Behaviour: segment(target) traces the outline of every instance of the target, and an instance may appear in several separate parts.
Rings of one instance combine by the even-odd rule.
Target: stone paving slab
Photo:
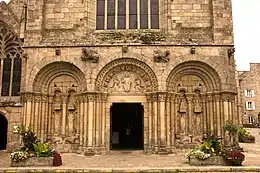
[[[218,166],[220,167],[213,166],[210,166],[206,167],[182,167],[162,168],[144,168],[146,167],[140,168],[110,168],[112,169],[104,168],[94,168],[96,169],[90,168],[79,168],[75,169],[69,168],[65,168],[61,169],[57,167],[47,167],[41,168],[42,167],[35,168],[37,167],[31,168],[0,168],[0,172],[17,173],[33,172],[37,172],[41,173],[44,172],[49,173],[53,172],[58,173],[72,173],[86,172],[93,173],[99,173],[97,172],[104,173],[110,172],[117,173],[143,173],[148,172],[155,173],[159,172],[170,173],[184,172],[188,173],[207,172],[222,173],[227,172],[235,172],[240,173],[244,172],[253,173],[260,172],[260,167],[228,167]]]

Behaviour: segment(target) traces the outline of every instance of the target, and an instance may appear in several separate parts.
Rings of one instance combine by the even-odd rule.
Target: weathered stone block
[[[223,157],[221,156],[212,156],[204,160],[201,160],[195,157],[190,157],[189,162],[190,165],[198,166],[201,165],[226,165],[226,163]]]
[[[53,164],[53,157],[31,157],[19,162],[13,162],[12,160],[11,165],[13,167],[20,167],[35,166],[52,166]]]

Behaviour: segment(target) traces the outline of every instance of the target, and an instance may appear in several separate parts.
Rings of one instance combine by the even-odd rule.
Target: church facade
[[[201,142],[206,136],[215,135],[223,137],[224,133],[222,127],[226,120],[230,120],[237,124],[242,122],[237,110],[237,90],[236,86],[233,37],[231,0],[197,0],[193,1],[171,0],[50,0],[12,0],[7,4],[1,1],[0,5],[1,81],[1,102],[0,113],[7,123],[7,141],[3,142],[7,149],[17,145],[18,137],[12,130],[14,126],[22,124],[31,126],[41,140],[50,142],[59,151],[81,153],[88,155],[107,153],[115,149],[134,149],[143,150],[147,153],[171,153],[177,148],[189,147]]]

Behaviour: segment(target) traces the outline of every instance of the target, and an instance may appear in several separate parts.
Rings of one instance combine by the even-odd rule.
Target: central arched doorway
[[[143,113],[144,113],[142,104],[140,103],[113,103],[111,107],[110,118],[111,123],[110,126],[110,131],[111,136],[110,140],[111,144],[110,145],[110,149],[114,149],[121,150],[119,149],[136,150],[141,150],[144,148],[143,141],[144,143],[143,132],[143,122],[144,118]]]
[[[4,115],[1,115],[0,113],[0,150],[5,150],[7,146],[7,138],[8,126],[8,122]]]

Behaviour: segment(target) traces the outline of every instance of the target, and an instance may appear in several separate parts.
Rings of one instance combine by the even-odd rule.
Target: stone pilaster
[[[215,101],[216,113],[216,119],[215,123],[217,127],[217,136],[221,136],[222,127],[223,127],[221,120],[221,115],[220,100],[220,95],[218,94],[217,93],[214,97]]]
[[[151,153],[152,147],[152,127],[153,129],[152,124],[153,126],[152,119],[152,96],[150,93],[146,95],[148,106],[148,113],[147,111],[148,115],[148,147],[145,152],[149,154]]]
[[[88,94],[88,123],[88,128],[87,133],[88,131],[88,137],[87,150],[85,151],[85,155],[94,155],[95,153],[94,154],[93,141],[94,143],[93,138],[93,131],[94,115],[94,103],[96,95],[94,94]]]
[[[160,140],[159,143],[159,147],[158,154],[168,154],[167,150],[166,149],[166,119],[165,114],[166,114],[165,110],[166,106],[165,104],[166,100],[166,93],[158,93],[158,98],[159,110],[158,114],[159,118],[158,117],[159,123],[158,122],[159,128],[159,136],[158,136]]]
[[[157,94],[153,93],[155,94],[152,94],[153,104],[153,149],[155,153],[158,152],[158,128],[157,130],[158,126],[158,118],[157,120],[158,116],[157,118],[158,112],[158,102],[157,104],[158,99]]]
[[[106,140],[105,136],[106,132],[105,134],[106,130],[105,132],[106,128],[106,105],[108,94],[106,93],[102,93],[101,100],[102,104],[101,113],[102,111],[101,120],[101,154],[105,154],[107,149],[106,148]]]

